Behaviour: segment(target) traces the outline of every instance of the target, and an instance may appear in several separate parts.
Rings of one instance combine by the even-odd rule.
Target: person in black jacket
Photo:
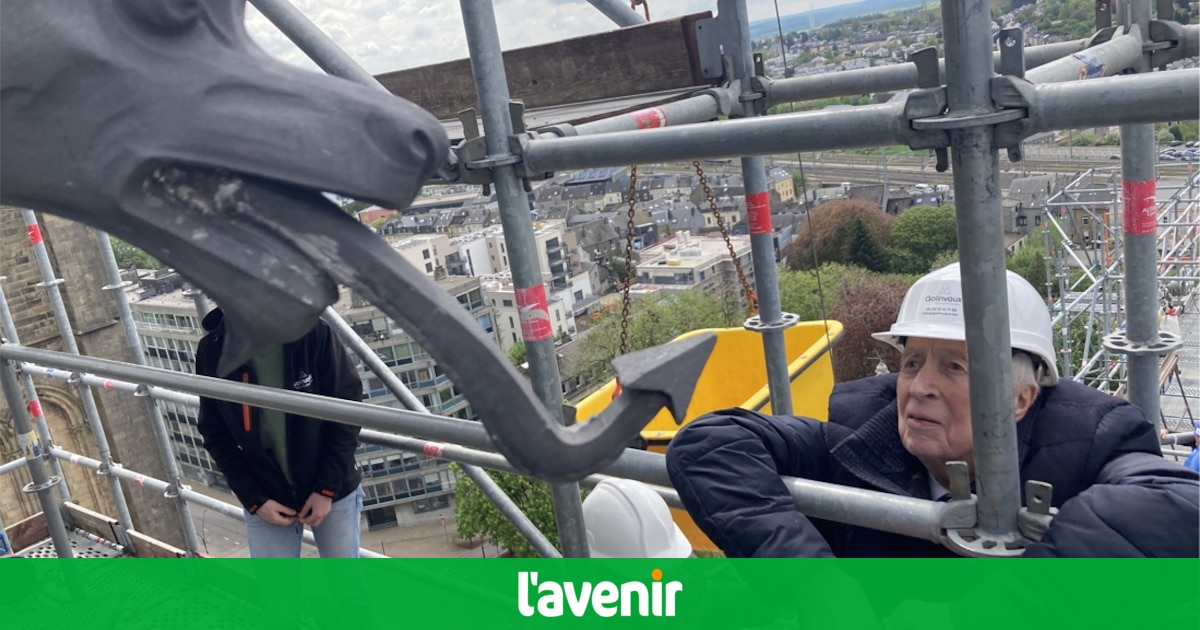
[[[837,384],[830,398],[828,423],[807,418],[768,416],[738,408],[703,416],[682,429],[667,449],[668,473],[684,505],[697,524],[729,557],[921,557],[954,555],[950,550],[932,541],[807,517],[798,512],[780,474],[931,500],[948,499],[947,461],[973,461],[965,336],[958,264],[923,276],[907,293],[898,320],[889,331],[874,336],[901,349],[901,372]],[[1052,484],[1054,507],[1061,509],[1041,540],[1027,547],[1026,556],[1197,556],[1200,550],[1200,485],[1196,474],[1161,458],[1158,439],[1140,410],[1122,399],[1058,378],[1049,316],[1040,295],[1028,282],[1009,271],[1008,285],[1013,364],[1013,394],[1021,484],[1034,479]]]
[[[206,448],[244,508],[251,557],[299,557],[303,525],[311,526],[321,557],[358,557],[360,534],[360,517],[363,501],[362,478],[354,457],[360,428],[201,396],[198,426]],[[219,376],[236,381],[357,401],[362,399],[362,383],[350,356],[329,326],[320,320],[302,339],[280,346],[269,346],[227,375],[216,374],[225,335],[221,309],[215,309],[202,320],[207,333],[197,348],[196,373],[203,376]]]

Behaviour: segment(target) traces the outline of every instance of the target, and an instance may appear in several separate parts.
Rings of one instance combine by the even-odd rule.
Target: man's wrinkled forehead
[[[967,355],[967,347],[965,341],[928,338],[922,337],[908,337],[901,340],[903,346],[902,357],[908,358],[931,355],[946,358],[966,359]]]

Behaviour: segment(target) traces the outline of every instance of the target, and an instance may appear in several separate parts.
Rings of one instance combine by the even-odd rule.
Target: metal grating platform
[[[111,558],[122,557],[126,555],[110,546],[94,542],[83,535],[68,531],[68,537],[75,558]],[[57,558],[58,556],[51,540],[48,538],[13,555],[17,557],[38,558]]]

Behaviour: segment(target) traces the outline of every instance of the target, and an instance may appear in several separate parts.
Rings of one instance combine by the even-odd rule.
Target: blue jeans
[[[332,503],[330,511],[316,528],[312,529],[320,558],[355,558],[359,557],[360,535],[360,515],[363,507],[364,491],[360,485],[355,491]],[[252,558],[299,558],[304,525],[298,522],[284,526],[270,524],[257,515],[245,511],[249,549]]]

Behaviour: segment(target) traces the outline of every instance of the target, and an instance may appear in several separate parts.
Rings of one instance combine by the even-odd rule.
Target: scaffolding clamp
[[[1154,68],[1162,68],[1171,63],[1187,57],[1187,52],[1183,45],[1187,40],[1183,26],[1176,21],[1150,20],[1149,25],[1149,40],[1143,45],[1143,50],[1150,52],[1150,66]]]
[[[1040,541],[1045,533],[1058,510],[1052,507],[1052,487],[1049,483],[1030,480],[1025,485],[1026,507],[1021,509],[1018,515],[1018,526],[1023,536],[1033,542]]]
[[[1182,347],[1183,343],[1182,337],[1174,333],[1161,330],[1157,331],[1158,338],[1154,341],[1133,341],[1129,339],[1127,330],[1120,330],[1103,337],[1103,346],[1111,352],[1129,355],[1150,355],[1161,356],[1177,350]]]
[[[44,483],[36,484],[33,482],[28,483],[22,487],[22,492],[28,494],[34,494],[48,489],[62,482],[62,478],[56,475],[50,475]]]
[[[797,314],[782,312],[778,321],[764,323],[760,315],[754,315],[750,317],[743,323],[743,327],[748,330],[755,332],[780,331],[797,325],[800,319]]]

